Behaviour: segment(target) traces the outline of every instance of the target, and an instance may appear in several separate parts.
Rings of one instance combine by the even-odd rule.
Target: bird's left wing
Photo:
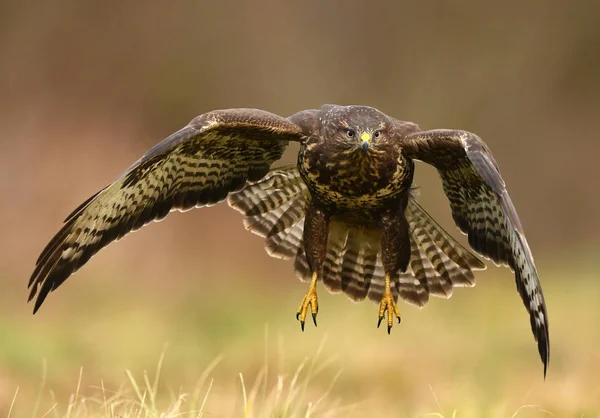
[[[254,109],[230,109],[210,112],[199,116],[182,129],[163,140],[149,151],[115,181],[80,205],[66,220],[62,228],[47,245],[39,257],[29,283],[29,301],[36,297],[34,314],[49,293],[54,290],[102,248],[112,242],[154,220],[161,220],[172,210],[184,210],[214,204],[225,199],[230,192],[239,190],[249,181],[257,181],[266,175],[272,163],[281,157],[289,141],[302,141],[304,136],[296,123],[268,112]]]
[[[430,130],[398,136],[398,144],[405,156],[422,161],[435,166],[442,179],[444,191],[450,202],[453,217],[460,230],[467,234],[470,246],[477,252],[492,259],[496,264],[508,265],[515,273],[517,289],[529,314],[532,329],[544,367],[545,376],[550,353],[548,327],[548,318],[543,294],[536,267],[519,219],[505,186],[497,164],[485,143],[476,135],[465,131],[447,130]]]

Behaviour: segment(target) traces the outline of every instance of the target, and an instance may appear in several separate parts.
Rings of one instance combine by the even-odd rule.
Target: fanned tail
[[[485,269],[485,264],[471,252],[456,241],[417,203],[416,189],[412,189],[405,214],[410,228],[411,256],[409,266],[405,272],[399,272],[392,291],[395,297],[399,296],[407,302],[421,307],[426,305],[430,295],[446,298],[451,296],[454,287],[474,286],[475,282],[472,270]],[[310,202],[310,194],[295,165],[273,170],[259,182],[249,184],[242,190],[229,196],[228,201],[231,206],[245,215],[244,224],[251,232],[266,238],[266,250],[271,256],[284,259],[295,257],[294,267],[299,278],[304,281],[309,281],[311,277],[303,246],[303,231],[306,205]],[[384,291],[385,277],[381,255],[381,232],[376,228],[357,227],[336,219],[331,219],[326,258],[323,268],[323,283],[331,293],[344,293],[355,302],[368,298],[376,302],[380,301]]]
[[[403,299],[418,306],[425,306],[428,301],[429,294],[448,299],[452,294],[454,287],[471,287],[475,285],[473,270],[481,270],[487,267],[478,257],[455,240],[420,206],[416,200],[417,195],[413,194],[410,198],[405,212],[411,233],[411,260],[407,272],[400,274],[400,293]]]
[[[248,185],[241,191],[231,194],[228,199],[229,205],[243,214],[245,227],[253,233],[266,238],[266,251],[273,257],[284,259],[289,259],[295,256],[299,248],[301,248],[306,204],[311,197],[295,165],[272,170],[262,180]]]

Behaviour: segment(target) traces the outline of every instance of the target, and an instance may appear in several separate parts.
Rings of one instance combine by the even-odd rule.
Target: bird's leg
[[[398,310],[396,303],[397,294],[395,297],[392,291],[392,280],[397,278],[398,271],[405,271],[408,266],[411,254],[410,249],[409,228],[404,213],[406,202],[403,203],[400,211],[396,210],[392,211],[383,215],[381,220],[382,232],[382,258],[385,274],[385,287],[380,304],[378,323],[379,327],[387,311],[387,329],[389,334],[393,325],[393,317],[396,316],[399,324],[401,320],[399,309]]]
[[[309,307],[310,307],[314,324],[317,325],[316,318],[318,311],[318,301],[316,289],[317,281],[321,278],[326,252],[328,233],[328,226],[329,216],[321,209],[317,207],[311,201],[307,208],[304,229],[303,241],[308,264],[312,275],[310,286],[297,312],[296,318],[300,321],[302,330],[304,330],[304,326]]]

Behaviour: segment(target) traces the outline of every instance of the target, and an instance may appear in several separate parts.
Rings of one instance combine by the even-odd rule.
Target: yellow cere
[[[359,138],[363,141],[369,141],[371,140],[371,136],[368,133],[364,132],[366,133],[362,133],[361,137]]]

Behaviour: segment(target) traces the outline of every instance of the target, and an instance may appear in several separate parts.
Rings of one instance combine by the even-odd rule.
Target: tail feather
[[[296,272],[297,277],[303,282],[307,282],[311,280],[311,276],[309,266],[307,261],[305,252],[302,245],[298,247],[294,263],[294,268]]]
[[[357,245],[358,239],[358,231],[354,229],[350,229],[348,235],[342,261],[341,272],[340,278],[342,291],[350,298],[355,301],[362,301],[367,295],[370,284],[362,274],[363,256],[364,251],[361,245]]]
[[[370,251],[365,251],[363,254],[362,270],[362,274],[366,283],[371,283],[373,279],[380,276],[376,276],[376,272],[377,262],[379,257],[378,253],[370,249]],[[383,265],[382,270],[383,272]]]
[[[305,186],[296,167],[292,165],[271,171],[260,181],[250,184],[240,191],[229,195],[228,200],[229,205],[242,213],[248,217],[263,216],[291,201],[296,201],[300,198],[306,198],[308,195],[308,191]]]
[[[344,248],[346,241],[347,233],[342,237],[335,237],[335,234],[330,233],[330,237],[328,241],[327,251],[323,269],[323,282],[330,293],[340,293],[342,290],[341,281],[336,278],[341,275],[344,253]]]
[[[446,260],[451,261],[439,248],[427,233],[424,226],[415,222],[416,224],[413,230],[412,234],[415,239],[415,243],[419,250],[419,255],[424,265],[427,284],[431,295],[443,297],[450,297],[452,293],[452,281],[444,263]]]
[[[420,307],[424,306],[428,303],[430,291],[429,284],[435,277],[436,272],[432,264],[428,258],[425,252],[418,243],[414,232],[410,235],[411,247],[411,259],[407,271],[400,274],[400,278],[398,284],[398,291],[403,300]]]
[[[372,277],[371,277],[369,290],[367,295],[370,301],[379,303],[383,294],[385,287],[385,274],[382,257],[381,253],[378,247],[375,249],[377,252],[377,256],[373,273]],[[400,289],[395,286],[399,283],[393,282],[392,292],[395,300],[397,300],[399,295]]]
[[[411,197],[406,213],[413,236],[417,239],[419,247],[424,251],[427,259],[431,261],[436,271],[440,281],[436,284],[437,278],[428,281],[432,295],[449,298],[452,292],[452,287],[459,287],[466,286],[471,287],[475,285],[473,270],[485,269],[485,265],[479,258],[456,241]]]
[[[276,258],[285,259],[289,259],[296,256],[298,248],[302,247],[302,243],[304,223],[304,217],[296,223],[288,227],[282,231],[274,235],[269,236],[266,240],[266,249],[269,255]]]
[[[411,304],[422,307],[428,303],[429,295],[447,298],[451,296],[454,287],[475,285],[473,270],[484,269],[485,265],[480,259],[452,238],[416,201],[416,193],[412,191],[405,214],[410,228],[411,258],[407,270],[396,274],[392,289],[395,299],[399,297]],[[243,190],[230,195],[228,201],[231,206],[245,215],[244,224],[249,231],[266,238],[266,250],[271,256],[284,259],[295,257],[294,267],[299,278],[304,281],[309,281],[311,276],[303,245],[303,232],[306,207],[310,200],[310,194],[295,166],[288,166],[272,171],[260,181],[246,186]],[[380,301],[386,285],[380,246],[381,232],[375,228],[361,228],[332,218],[322,279],[325,286],[332,293],[345,293],[351,300],[358,301],[368,298],[376,302]]]
[[[237,193],[230,194],[228,201],[230,206],[244,214],[244,224],[247,229],[256,234],[266,238],[266,249],[270,255],[277,258],[288,259],[295,256],[301,246],[306,205],[310,195],[295,166],[289,166],[272,171],[260,181],[249,185]]]

